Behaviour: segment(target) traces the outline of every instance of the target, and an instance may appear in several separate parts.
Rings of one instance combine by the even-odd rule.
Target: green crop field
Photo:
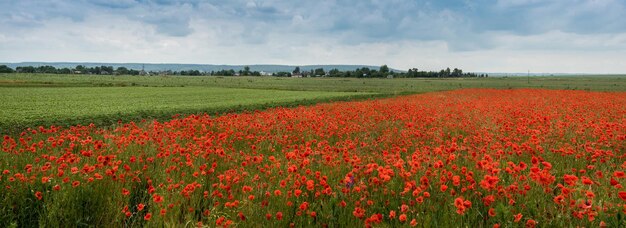
[[[168,117],[177,113],[224,112],[258,109],[268,107],[310,103],[323,101],[347,99],[372,95],[367,93],[269,90],[205,87],[61,87],[57,88],[41,87],[0,87],[0,127],[4,130],[15,130],[30,126],[57,124],[65,125],[94,123],[105,124],[119,120],[134,120],[153,117],[159,118]]]
[[[210,114],[236,111],[261,109],[278,106],[289,106],[311,104],[317,102],[388,96],[468,88],[524,88],[569,89],[603,91],[626,91],[626,76],[609,76],[529,77],[456,78],[452,79],[403,79],[312,78],[244,77],[172,76],[121,76],[30,74],[0,74],[0,133],[15,132],[26,128],[42,125],[69,125],[94,123],[98,125],[107,125],[121,120],[125,121],[155,118],[162,119],[175,114],[206,113]]]
[[[465,88],[533,88],[556,89],[568,89],[602,91],[626,91],[626,75],[559,76],[515,77],[467,78],[428,79],[420,78],[370,79],[348,78],[290,78],[268,77],[226,77],[204,76],[118,76],[84,75],[25,74],[0,74],[0,87],[129,87],[133,86],[154,87],[161,87],[166,86],[170,87],[191,86],[237,88],[270,89],[306,91],[319,91],[372,92],[392,94],[407,93],[418,93]]]

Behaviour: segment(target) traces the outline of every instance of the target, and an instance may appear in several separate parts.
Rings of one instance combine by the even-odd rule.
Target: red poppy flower
[[[522,219],[522,215],[523,214],[519,213],[515,215],[514,216],[514,222],[516,222],[516,223],[520,221]]]
[[[620,198],[625,201],[626,201],[626,193],[625,191],[622,191],[618,192],[619,199]]]

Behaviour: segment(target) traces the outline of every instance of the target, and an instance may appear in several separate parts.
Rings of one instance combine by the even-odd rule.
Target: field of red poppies
[[[113,128],[101,128],[91,125],[66,128],[42,127],[25,131],[20,135],[3,137],[0,155],[0,226],[35,227],[39,226],[60,227],[220,226],[255,227],[319,226],[323,227],[396,226],[442,227],[567,227],[571,226],[614,227],[626,225],[626,155],[626,92],[610,93],[578,91],[468,89],[366,101],[344,102],[216,116],[178,116],[167,122],[146,121],[135,123],[121,123]]]

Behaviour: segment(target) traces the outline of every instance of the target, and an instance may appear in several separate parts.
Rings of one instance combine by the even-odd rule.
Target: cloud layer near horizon
[[[626,59],[626,0],[436,0],[306,1],[302,0],[286,1],[258,0],[254,1],[146,0],[69,0],[35,1],[23,0],[19,1],[0,1],[0,62],[43,61],[152,62],[224,64],[360,64],[377,65],[386,64],[399,69],[414,67],[431,70],[447,67],[459,67],[467,71],[500,72],[561,72],[626,73]]]

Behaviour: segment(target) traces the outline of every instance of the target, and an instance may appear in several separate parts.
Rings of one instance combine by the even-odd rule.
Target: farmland
[[[35,128],[20,135],[3,137],[1,159],[0,226],[113,226],[120,227],[197,225],[202,226],[273,227],[302,226],[343,227],[376,226],[461,227],[575,227],[617,227],[625,225],[626,179],[626,159],[624,155],[626,135],[626,95],[622,92],[602,92],[531,89],[500,90],[494,89],[463,89],[372,100],[328,103],[290,108],[273,108],[258,112],[183,116],[165,121],[127,122],[107,128],[87,125],[64,128]]]
[[[41,125],[62,124],[67,125],[86,124],[109,125],[121,119],[126,120],[140,120],[144,118],[165,118],[180,113],[192,113],[209,112],[210,114],[236,111],[251,110],[265,107],[293,105],[324,101],[366,97],[372,93],[299,91],[271,90],[201,87],[139,87],[133,88],[121,87],[0,87],[0,124],[0,128],[18,130]]]
[[[608,91],[626,91],[626,75],[557,76],[517,77],[467,78],[430,79],[419,78],[407,79],[403,78],[387,79],[333,78],[291,78],[269,77],[221,77],[199,76],[118,76],[84,75],[27,74],[0,74],[0,87],[142,87],[179,87],[183,86],[204,87],[240,88],[263,89],[271,89],[301,91],[330,91],[353,92],[370,92],[396,94],[419,93],[467,88],[497,88],[501,89],[514,88],[572,89],[581,90]]]
[[[399,79],[235,77],[123,76],[4,74],[0,76],[0,128],[5,135],[1,140],[0,171],[0,226],[36,227],[99,226],[131,227],[218,226],[256,227],[260,224],[273,227],[325,227],[394,226],[445,227],[536,226],[625,226],[626,158],[624,154],[626,135],[626,78],[622,76],[539,77],[431,79]]]
[[[279,106],[293,106],[311,104],[318,102],[382,97],[468,88],[497,88],[502,89],[519,88],[570,89],[600,91],[626,91],[626,76],[530,77],[486,78],[430,79],[401,79],[313,78],[243,77],[156,76],[57,75],[51,74],[0,74],[0,133],[17,133],[29,127],[56,125],[66,126],[93,123],[99,126],[107,126],[120,120],[124,122],[146,119],[166,120],[176,114],[224,113],[236,111],[249,111]]]

